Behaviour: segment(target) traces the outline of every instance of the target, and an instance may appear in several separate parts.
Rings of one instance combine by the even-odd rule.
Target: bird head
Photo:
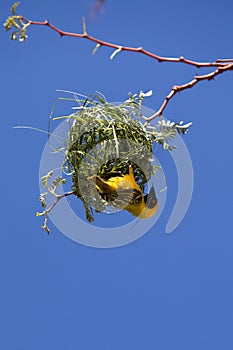
[[[155,191],[154,187],[152,187],[149,192],[149,193],[143,196],[145,205],[139,216],[141,218],[146,219],[151,217],[157,212],[158,208],[158,202]]]

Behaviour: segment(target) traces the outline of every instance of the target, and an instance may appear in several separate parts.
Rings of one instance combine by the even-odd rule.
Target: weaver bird
[[[140,218],[146,219],[151,217],[157,212],[158,208],[158,203],[154,187],[151,188],[148,194],[143,195],[142,191],[136,182],[134,176],[133,172],[133,168],[131,165],[129,168],[129,174],[118,176],[112,177],[107,180],[103,180],[100,176],[95,175],[88,178],[91,181],[95,183],[97,191],[98,191],[101,197],[111,205],[119,209],[125,209],[133,215]]]

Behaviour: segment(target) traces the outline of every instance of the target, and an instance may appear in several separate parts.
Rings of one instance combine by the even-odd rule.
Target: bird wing
[[[118,191],[110,189],[106,192],[103,191],[99,192],[102,198],[103,199],[109,203],[115,206],[120,208],[124,208],[128,205],[135,204],[140,204],[142,201],[142,195],[140,191],[133,189],[119,189]]]
[[[134,184],[135,181],[133,177],[134,182],[132,181],[132,177],[128,175],[125,175],[121,177],[113,177],[108,180],[104,180],[98,176],[94,176],[88,179],[95,182],[97,190],[102,198],[110,204],[120,208],[124,208],[129,205],[140,205],[143,200],[143,196],[141,191],[139,187]]]

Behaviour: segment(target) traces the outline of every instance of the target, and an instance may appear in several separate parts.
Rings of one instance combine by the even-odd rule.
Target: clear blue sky
[[[172,85],[188,82],[200,70],[180,64],[159,63],[145,56],[124,52],[110,62],[111,49],[103,48],[94,56],[90,55],[94,45],[89,42],[72,38],[61,38],[47,28],[30,27],[28,41],[23,44],[11,41],[2,26],[0,32],[1,112],[1,147],[2,153],[0,262],[1,276],[0,348],[6,350],[52,349],[151,350],[197,350],[231,350],[233,346],[233,278],[232,183],[233,73],[229,72],[217,77],[214,81],[201,83],[191,90],[180,93],[168,106],[165,115],[168,119],[193,121],[193,126],[184,140],[192,157],[195,179],[193,198],[188,213],[178,228],[170,235],[165,235],[165,227],[174,204],[177,188],[176,172],[168,157],[164,160],[167,171],[168,189],[166,207],[156,226],[140,239],[121,248],[109,249],[96,249],[80,245],[69,240],[51,224],[52,233],[48,237],[40,228],[41,220],[34,215],[40,208],[38,200],[38,171],[40,159],[46,140],[45,135],[28,130],[14,130],[13,125],[32,125],[43,129],[47,129],[47,118],[58,94],[55,89],[66,89],[88,94],[97,90],[103,92],[110,101],[123,101],[129,92],[154,89],[154,96],[147,100],[147,107],[157,109]],[[101,14],[94,21],[86,20],[90,33],[102,39],[130,46],[141,46],[161,55],[181,56],[204,61],[233,57],[233,4],[231,0],[213,1],[147,1],[107,1]],[[82,15],[87,17],[93,1],[36,1],[22,0],[19,10],[26,17],[36,20],[48,19],[62,29],[80,32]],[[0,5],[1,24],[8,15],[11,1],[6,0]]]

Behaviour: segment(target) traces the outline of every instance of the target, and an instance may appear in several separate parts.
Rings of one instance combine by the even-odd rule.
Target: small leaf
[[[17,32],[13,32],[10,37],[11,40],[17,40]]]
[[[43,208],[46,208],[46,204],[45,199],[48,194],[48,192],[46,192],[41,194],[40,193],[39,199]]]
[[[153,95],[153,90],[149,90],[149,91],[145,93],[142,91],[140,91],[140,97],[144,98],[145,97],[149,97]]]
[[[63,180],[67,181],[65,179],[61,179],[63,178],[59,176],[57,177],[53,180],[52,181],[52,187],[57,187],[63,183],[65,183],[61,181]]]
[[[45,211],[43,212],[36,212],[36,216],[39,217],[40,216],[44,216],[45,215]]]
[[[15,15],[16,15],[16,9],[20,3],[21,2],[16,2],[12,5],[11,10],[12,14]]]
[[[189,129],[189,128],[192,124],[192,122],[186,123],[188,124],[180,125],[183,124],[183,121],[178,124],[176,124],[176,127],[179,134],[182,133],[182,134],[186,134]]]
[[[44,187],[47,188],[49,187],[48,181],[52,176],[53,172],[51,171],[46,174],[48,175],[46,175],[41,178],[41,182]]]

